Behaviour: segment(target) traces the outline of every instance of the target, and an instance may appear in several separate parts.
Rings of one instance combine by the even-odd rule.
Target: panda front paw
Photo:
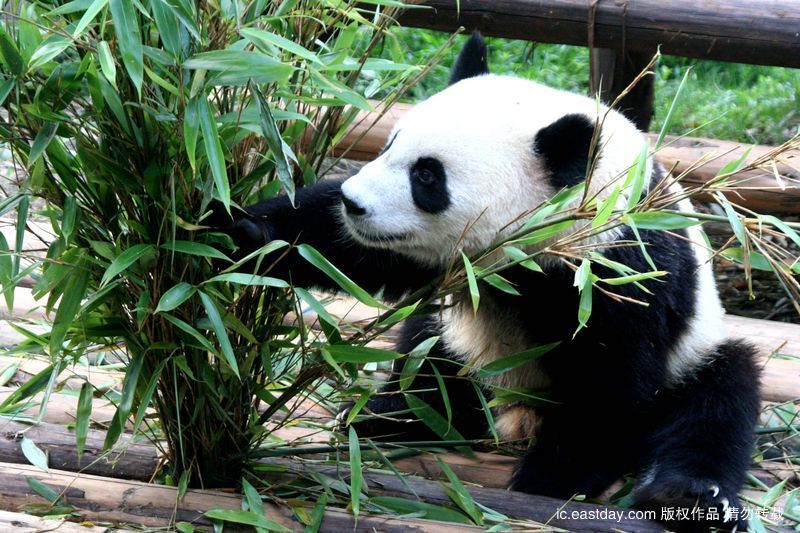
[[[633,492],[636,507],[655,511],[658,519],[667,524],[670,528],[681,532],[708,531],[712,528],[721,531],[747,531],[747,526],[743,511],[735,491],[722,486],[715,480],[673,472],[662,472],[654,471]]]
[[[232,206],[229,213],[220,201],[214,200],[209,206],[210,214],[203,220],[203,224],[229,235],[237,249],[237,255],[243,257],[270,242],[274,236],[268,223],[262,218],[256,217],[238,207]]]

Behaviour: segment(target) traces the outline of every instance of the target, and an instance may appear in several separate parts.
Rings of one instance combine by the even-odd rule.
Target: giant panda
[[[750,461],[759,403],[758,372],[752,347],[741,341],[726,339],[721,308],[703,238],[696,228],[669,231],[639,230],[654,266],[670,273],[662,279],[644,282],[648,293],[630,284],[615,288],[619,295],[646,302],[647,306],[595,294],[589,325],[575,334],[579,299],[569,258],[539,257],[542,273],[516,266],[503,273],[521,295],[509,295],[488,285],[481,287],[481,302],[476,312],[466,293],[448,298],[438,313],[405,321],[396,349],[405,354],[430,337],[438,337],[413,385],[418,397],[442,412],[442,397],[433,367],[446,380],[453,427],[466,437],[485,437],[488,425],[472,383],[457,376],[466,363],[475,371],[488,363],[535,346],[560,342],[554,350],[485,384],[502,389],[530,388],[547,391],[547,400],[534,407],[519,402],[494,411],[496,430],[506,439],[532,438],[532,445],[514,468],[510,489],[561,498],[598,495],[628,472],[634,474],[633,500],[639,508],[680,507],[714,509],[720,519],[674,523],[675,528],[702,530],[709,526],[742,527],[730,511],[740,506],[737,496]],[[458,57],[447,88],[413,108],[397,123],[380,155],[347,180],[322,180],[297,192],[294,207],[286,197],[276,197],[235,213],[224,225],[244,254],[274,239],[311,244],[359,285],[392,301],[424,286],[448,268],[455,255],[479,253],[519,227],[526,215],[556,193],[584,181],[598,114],[605,116],[595,146],[599,148],[590,186],[599,195],[614,178],[626,172],[644,147],[645,137],[626,118],[586,97],[556,90],[519,78],[489,74],[484,41],[477,33],[468,40]],[[396,380],[404,361],[398,359],[394,377],[366,405],[366,412],[396,415],[367,419],[357,424],[358,436],[416,440],[430,437],[430,430],[411,415]],[[590,238],[606,258],[643,273],[652,270],[640,247],[615,245],[636,240],[630,228],[623,225]],[[294,285],[336,289],[331,280],[292,251],[275,265],[272,275],[285,275]],[[661,183],[665,171],[654,163],[651,183]],[[615,277],[615,272],[595,266],[600,277]],[[691,211],[685,200],[677,208]]]

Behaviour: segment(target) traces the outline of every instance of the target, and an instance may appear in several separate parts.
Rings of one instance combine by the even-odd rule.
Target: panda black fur
[[[468,438],[484,436],[488,428],[472,383],[456,376],[465,361],[476,367],[530,347],[560,341],[560,345],[540,359],[495,378],[494,386],[546,388],[554,401],[535,408],[515,405],[495,412],[497,427],[506,438],[536,437],[535,444],[515,467],[511,488],[565,499],[579,493],[594,497],[626,473],[636,473],[634,499],[639,508],[684,507],[717,508],[722,526],[729,507],[740,507],[737,496],[750,460],[759,405],[758,376],[753,349],[743,342],[725,339],[721,308],[711,272],[698,230],[694,228],[672,232],[639,231],[656,266],[670,275],[646,283],[650,296],[631,284],[614,288],[619,295],[649,302],[647,307],[595,295],[590,323],[574,337],[578,300],[573,271],[554,259],[542,261],[544,274],[514,266],[503,274],[522,295],[511,296],[484,284],[477,314],[466,297],[452,299],[443,314],[406,320],[396,350],[405,354],[428,337],[440,336],[413,385],[424,402],[444,411],[431,364],[446,378],[455,429]],[[484,42],[477,34],[469,40],[457,61],[449,88],[414,108],[397,125],[380,157],[345,182],[326,180],[298,191],[294,209],[285,197],[274,198],[239,213],[227,229],[240,247],[249,252],[273,239],[309,243],[363,287],[391,301],[424,286],[444,270],[456,249],[475,254],[515,228],[512,222],[562,188],[584,180],[597,110],[594,100],[543,87],[532,82],[488,74]],[[644,136],[620,114],[611,111],[603,125],[592,185],[596,190],[628,168],[644,146]],[[639,247],[610,245],[635,238],[627,227],[593,237],[607,258],[643,273],[651,270]],[[422,423],[375,418],[358,424],[359,436],[427,439],[431,433]],[[295,285],[336,289],[328,278],[291,251],[271,273],[288,276]],[[408,407],[394,379],[366,405],[374,413],[408,413]],[[673,523],[680,529],[704,529],[710,522]],[[598,265],[594,272],[602,278],[619,275]],[[659,184],[664,172],[656,164],[651,181]],[[692,210],[685,201],[678,208]]]

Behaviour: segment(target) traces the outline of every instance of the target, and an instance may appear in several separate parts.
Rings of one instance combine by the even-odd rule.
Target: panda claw
[[[352,407],[346,407],[338,412],[334,420],[334,427],[336,431],[343,431],[346,426],[346,421],[351,411]]]
[[[712,498],[716,498],[720,491],[719,485],[713,484],[709,486],[709,490],[711,493]]]

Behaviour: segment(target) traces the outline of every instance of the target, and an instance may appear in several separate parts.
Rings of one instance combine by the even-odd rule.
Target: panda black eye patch
[[[443,165],[438,159],[430,157],[419,158],[412,166],[409,175],[413,200],[418,208],[428,213],[435,214],[444,211],[450,204],[450,199],[446,184],[446,173]]]

